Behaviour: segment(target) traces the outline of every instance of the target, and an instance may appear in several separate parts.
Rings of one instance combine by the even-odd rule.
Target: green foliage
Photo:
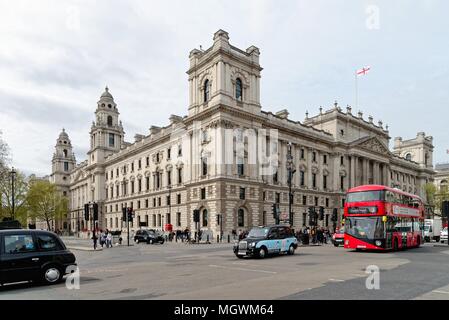
[[[28,216],[29,218],[46,222],[48,230],[51,230],[51,222],[64,219],[68,210],[68,201],[67,197],[62,196],[60,192],[58,192],[56,186],[48,181],[40,180],[31,182],[27,197],[28,211]]]
[[[27,198],[28,184],[25,175],[20,172],[16,170],[16,173],[14,177],[14,197],[15,201],[14,212],[14,218],[20,221],[22,225],[26,225],[27,209],[27,204],[26,202]],[[0,214],[0,219],[7,217],[12,217],[12,177],[11,170],[5,167],[4,166],[2,173],[0,177],[0,195],[1,199]]]

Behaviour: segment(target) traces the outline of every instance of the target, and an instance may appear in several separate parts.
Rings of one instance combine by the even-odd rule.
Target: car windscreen
[[[377,190],[379,191],[372,191],[352,192],[347,194],[347,197],[346,202],[349,203],[357,202],[372,201],[384,201],[385,199],[385,191],[381,190]]]
[[[268,233],[269,229],[270,228],[263,228],[257,227],[259,228],[252,228],[248,234],[248,236],[246,237],[253,238],[259,238],[266,237]]]

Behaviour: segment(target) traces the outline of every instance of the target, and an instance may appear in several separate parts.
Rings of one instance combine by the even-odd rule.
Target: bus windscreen
[[[347,194],[347,197],[346,202],[349,203],[357,202],[372,201],[384,201],[385,199],[385,191],[381,190],[377,190],[379,191],[372,191],[352,192]]]

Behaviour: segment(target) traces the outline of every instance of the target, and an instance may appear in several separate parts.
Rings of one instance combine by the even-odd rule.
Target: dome
[[[105,92],[101,95],[100,99],[104,98],[108,98],[113,99],[113,97],[109,92],[109,90],[107,86],[105,88]]]
[[[63,127],[62,131],[59,136],[59,139],[67,139],[69,138],[67,133],[66,133],[64,128]]]

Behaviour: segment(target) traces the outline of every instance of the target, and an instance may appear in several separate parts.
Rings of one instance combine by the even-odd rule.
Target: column
[[[376,184],[381,184],[381,181],[379,173],[379,164],[376,160],[373,165],[373,183]]]
[[[355,158],[357,158],[353,155],[351,155],[350,170],[349,179],[351,180],[348,183],[349,187],[352,188],[355,186],[355,178],[356,174],[355,167]]]
[[[361,184],[368,184],[369,161],[367,158],[363,158],[362,167],[362,175]]]

